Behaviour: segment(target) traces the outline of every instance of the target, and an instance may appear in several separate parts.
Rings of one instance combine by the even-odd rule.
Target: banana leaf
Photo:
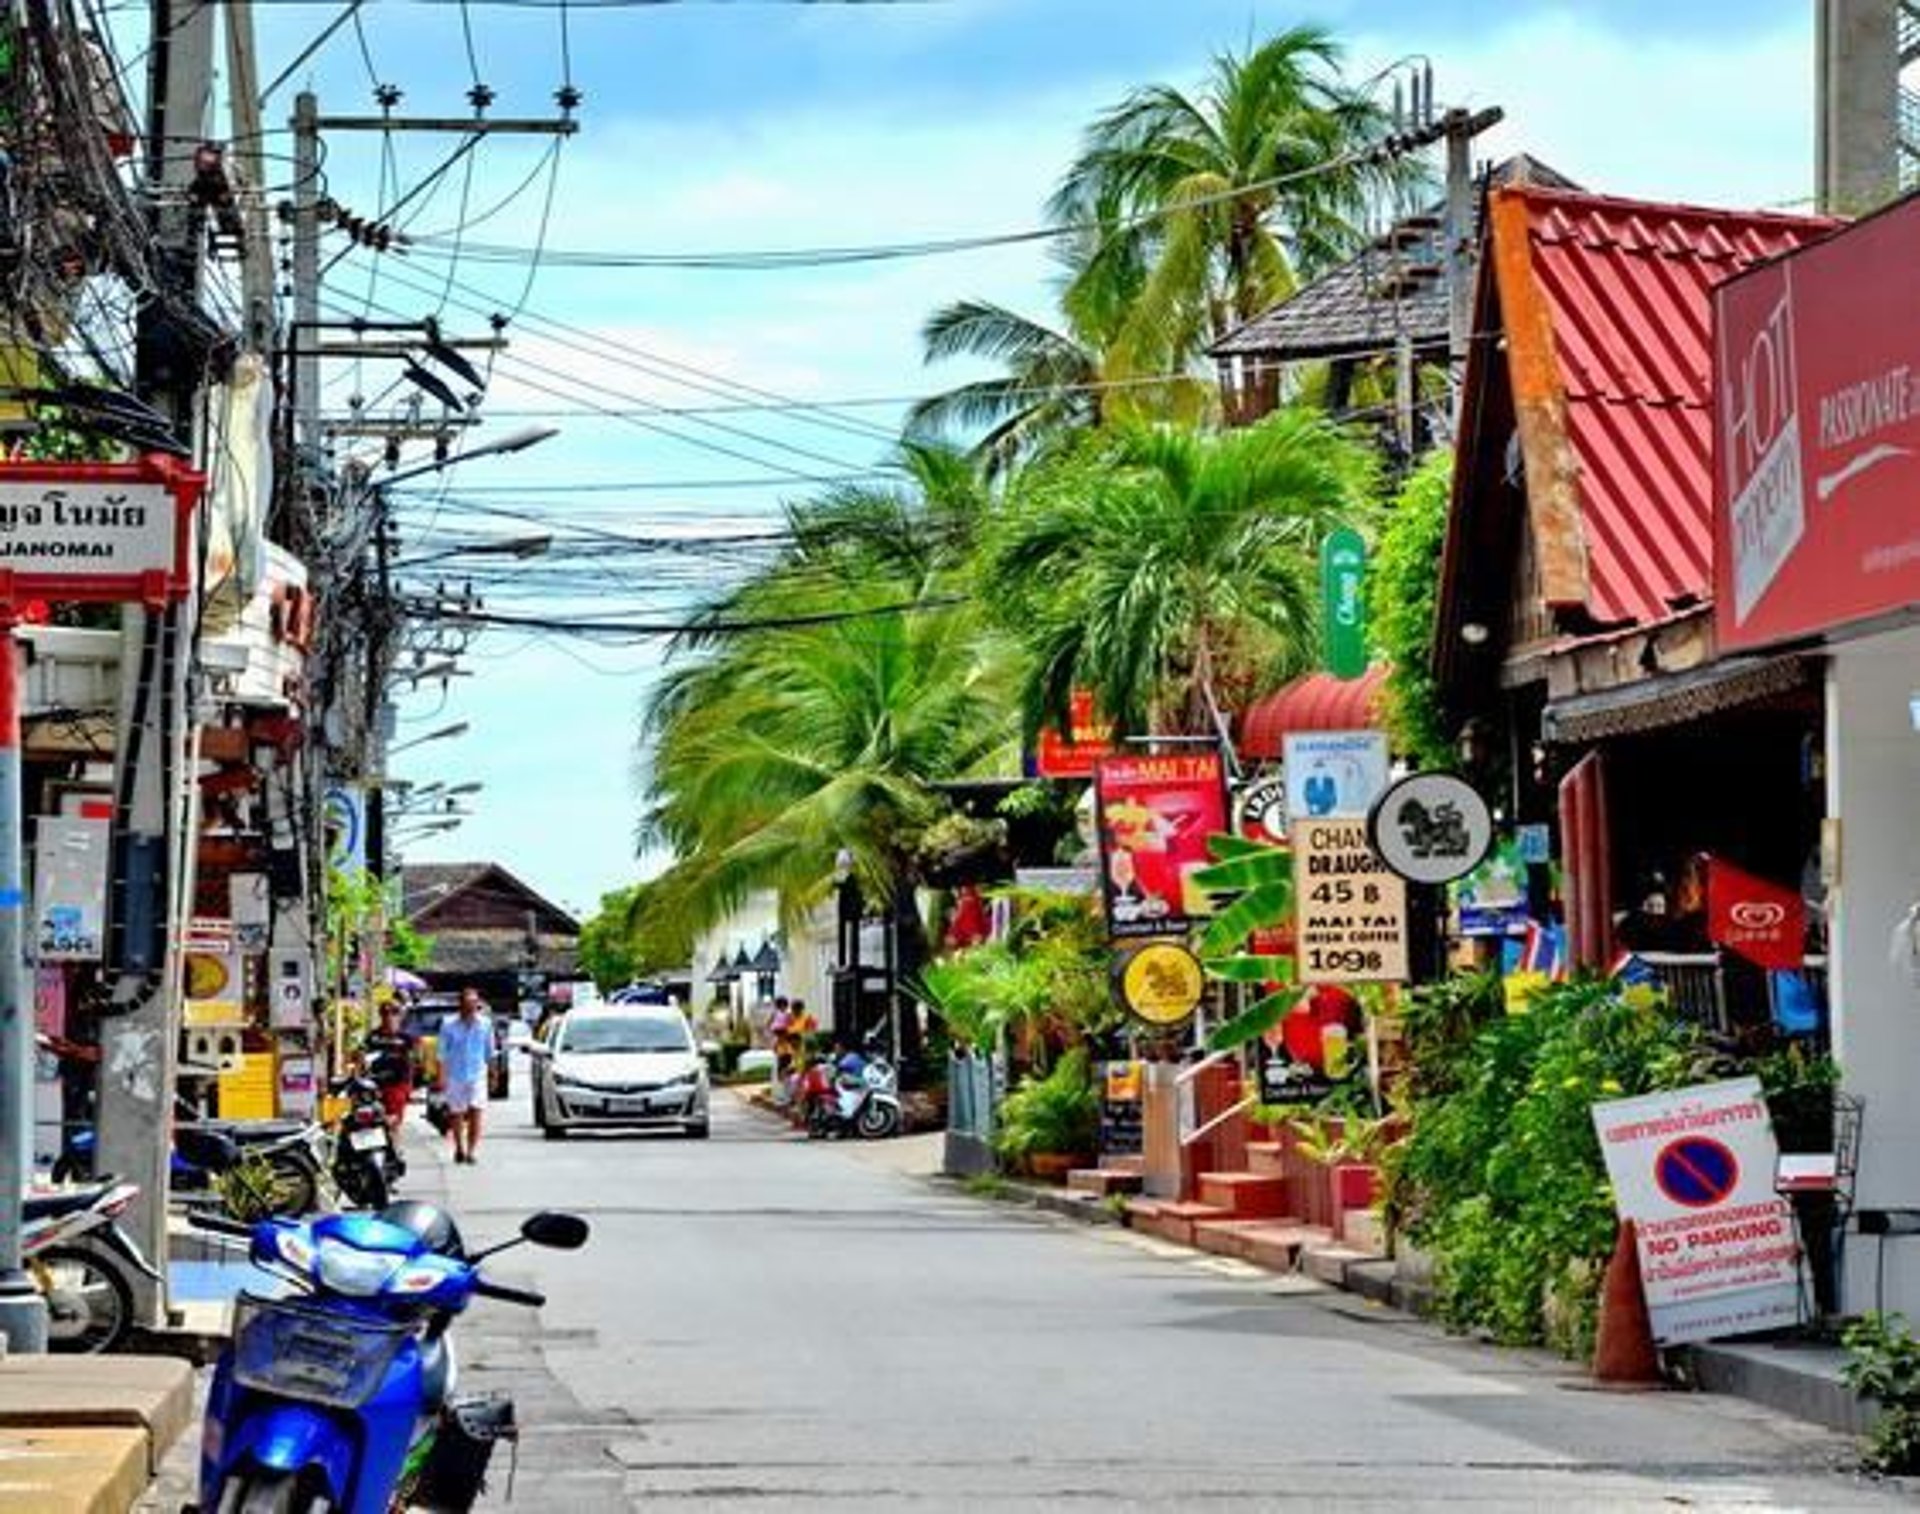
[[[1292,884],[1290,879],[1270,882],[1246,891],[1211,921],[1201,939],[1202,957],[1224,955],[1244,941],[1253,930],[1277,924],[1286,918],[1292,904]]]
[[[1292,983],[1295,962],[1292,958],[1271,955],[1236,954],[1205,958],[1204,966],[1208,975],[1224,981],[1247,983]]]
[[[1274,850],[1270,843],[1230,833],[1213,833],[1207,837],[1208,854],[1216,861],[1226,861]]]
[[[1260,887],[1292,876],[1291,852],[1275,847],[1263,847],[1260,851],[1213,863],[1190,874],[1194,884],[1207,892],[1227,892]]]
[[[1230,1050],[1258,1039],[1279,1022],[1292,1005],[1294,997],[1290,992],[1284,990],[1263,997],[1241,1013],[1217,1028],[1209,1038],[1209,1049],[1216,1051]]]

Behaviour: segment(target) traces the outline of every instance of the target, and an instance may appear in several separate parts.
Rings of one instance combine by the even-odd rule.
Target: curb
[[[1124,1215],[1109,1208],[1095,1195],[1075,1196],[1067,1191],[1006,1179],[997,1179],[994,1187],[975,1186],[979,1180],[957,1178],[944,1174],[932,1174],[921,1179],[938,1191],[985,1202],[1046,1212],[1092,1227],[1130,1228]]]

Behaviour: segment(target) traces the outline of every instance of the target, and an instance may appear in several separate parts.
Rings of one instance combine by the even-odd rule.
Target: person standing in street
[[[455,1163],[473,1165],[482,1129],[482,1113],[486,1105],[488,1071],[493,1049],[493,1027],[475,988],[462,989],[457,1013],[444,1022],[439,1030],[438,1046]]]
[[[390,997],[380,1003],[378,1028],[368,1034],[363,1045],[363,1062],[368,1075],[380,1089],[389,1128],[396,1141],[412,1094],[416,1064],[416,1039],[403,1029],[399,1004]]]

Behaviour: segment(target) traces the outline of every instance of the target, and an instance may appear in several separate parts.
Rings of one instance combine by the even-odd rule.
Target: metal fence
[[[1723,959],[1720,953],[1673,953],[1643,952],[1635,954],[1654,972],[1674,1013],[1719,1034],[1729,1034],[1733,1029],[1733,1018],[1730,1012]],[[1810,955],[1800,972],[1813,996],[1823,1008],[1827,1004],[1828,978],[1826,958]],[[1771,977],[1768,982],[1769,999],[1778,989]],[[1770,1002],[1765,1007],[1771,1014],[1775,1006]]]

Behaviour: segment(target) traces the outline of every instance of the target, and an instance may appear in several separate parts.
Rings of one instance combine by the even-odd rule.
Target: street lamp
[[[470,723],[466,721],[459,721],[446,726],[388,749],[385,755],[388,759],[403,752],[434,741],[455,738],[466,734],[470,729]]]
[[[460,545],[417,557],[397,559],[391,566],[396,569],[407,569],[462,556],[499,556],[528,560],[545,555],[553,544],[552,534],[539,534]]]
[[[431,460],[369,482],[373,491],[385,490],[397,484],[483,458],[520,452],[546,441],[559,434],[558,427],[528,427],[462,452]]]

